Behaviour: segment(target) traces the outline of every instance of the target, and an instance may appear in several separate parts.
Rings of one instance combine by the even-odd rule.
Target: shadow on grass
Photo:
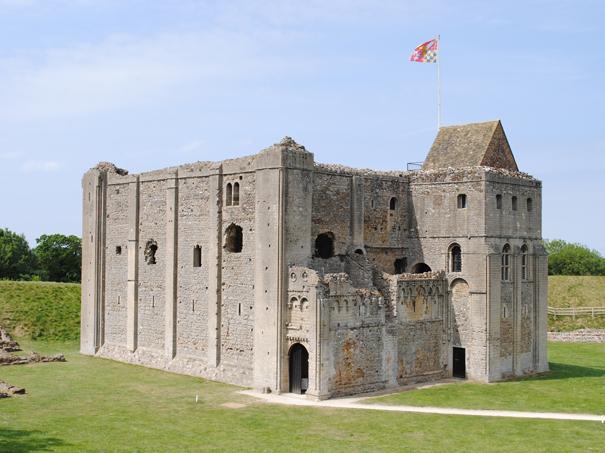
[[[4,428],[0,428],[0,451],[5,452],[12,452],[17,453],[39,451],[49,451],[54,448],[69,445],[61,439],[45,436],[41,431],[23,430],[17,430]]]
[[[559,380],[576,378],[599,377],[605,377],[605,369],[580,366],[554,362],[549,362],[550,372],[543,375],[529,377],[528,380]]]

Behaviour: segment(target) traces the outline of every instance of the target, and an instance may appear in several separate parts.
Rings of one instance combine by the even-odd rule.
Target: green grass
[[[370,399],[373,403],[396,404],[424,406],[453,407],[476,409],[492,409],[600,414],[605,415],[605,344],[549,343],[549,359],[551,372],[546,375],[490,384],[482,384],[466,382],[455,383],[403,392],[396,394]]]
[[[209,450],[233,451],[394,451],[409,449],[416,451],[602,451],[605,429],[601,423],[505,419],[297,407],[271,405],[237,394],[237,387],[76,354],[76,344],[22,341],[23,346],[47,353],[65,351],[68,362],[6,367],[0,368],[1,378],[27,389],[28,395],[0,400],[0,451],[22,452],[31,451],[180,451]],[[577,359],[568,365],[568,376],[553,380],[562,390],[567,389],[566,380],[589,379],[603,380],[602,376],[580,378],[574,370]],[[560,361],[573,354],[573,349],[560,348],[553,357]],[[246,404],[243,408],[232,410],[221,405],[227,402]],[[517,391],[530,393],[522,388],[531,382],[519,384]],[[605,391],[592,395],[602,402]],[[200,394],[200,403],[194,403],[195,393]],[[591,350],[584,350],[580,356],[591,355]]]
[[[80,284],[73,284],[42,282],[26,282],[0,281],[0,325],[21,336],[27,336],[34,338],[52,340],[75,340],[79,339],[80,317]]]
[[[548,281],[548,305],[552,307],[564,308],[575,307],[598,307],[605,306],[605,276],[549,276]]]
[[[598,307],[605,306],[605,276],[549,276],[548,301],[548,305],[552,307],[562,308],[579,307]],[[561,317],[549,316],[549,330],[554,331],[570,331],[587,328],[600,329],[605,329],[605,316],[598,316],[593,318],[590,315],[586,316],[577,316],[575,319],[570,316]]]

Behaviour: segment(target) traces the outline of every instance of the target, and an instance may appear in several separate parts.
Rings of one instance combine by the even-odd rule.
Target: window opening
[[[457,205],[458,209],[463,209],[467,207],[467,198],[466,194],[459,194],[457,198]]]
[[[319,258],[326,259],[330,258],[334,256],[334,234],[331,232],[327,232],[321,234],[317,236],[315,243],[315,251],[314,256]]]
[[[421,273],[431,272],[431,268],[425,263],[424,263],[420,262],[422,263],[418,263],[413,266],[412,273],[418,274]]]
[[[502,195],[498,194],[496,196],[496,208],[498,209],[502,209]]]
[[[450,249],[450,272],[461,272],[462,266],[462,260],[461,249],[459,245],[455,244]]]
[[[507,243],[503,248],[502,252],[501,261],[501,277],[502,281],[510,281],[510,247]]]
[[[231,206],[232,205],[233,193],[233,188],[231,183],[228,183],[226,187],[226,204],[227,206]]]
[[[239,193],[239,189],[240,187],[238,182],[237,182],[233,184],[233,196],[232,205],[235,206],[239,206],[239,200],[240,196]]]
[[[200,246],[196,245],[193,250],[193,267],[201,267],[202,257],[202,251]]]
[[[527,201],[527,211],[530,212],[533,210],[533,202],[532,198],[527,198],[526,203]]]
[[[401,258],[395,259],[394,264],[394,268],[395,274],[402,274],[404,273],[407,266],[407,260],[406,256]]]
[[[156,263],[156,253],[158,249],[157,243],[155,240],[151,239],[151,240],[147,241],[144,253],[145,262],[149,265],[157,264]]]
[[[524,244],[521,249],[521,268],[522,280],[528,280],[528,249],[526,244]]]
[[[512,210],[515,211],[517,210],[518,205],[518,201],[516,196],[513,196],[512,199]]]
[[[225,236],[225,243],[224,248],[229,252],[235,253],[239,253],[242,251],[243,243],[243,236],[242,227],[232,224],[226,229]]]
[[[116,246],[116,247],[115,251],[116,255],[121,255],[122,253],[122,247],[120,246]]]
[[[397,198],[393,197],[390,200],[389,205],[389,209],[392,210],[396,210],[397,206]]]

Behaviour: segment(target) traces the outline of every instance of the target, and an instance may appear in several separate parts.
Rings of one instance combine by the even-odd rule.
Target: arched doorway
[[[416,264],[415,264],[412,269],[412,273],[417,274],[422,273],[431,272],[431,268],[425,263],[421,262]]]
[[[308,364],[309,354],[305,347],[299,343],[295,343],[290,349],[289,354],[289,389],[290,393],[305,394],[308,387]]]

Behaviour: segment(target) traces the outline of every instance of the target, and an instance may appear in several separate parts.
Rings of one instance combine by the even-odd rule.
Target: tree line
[[[548,271],[549,275],[605,275],[605,260],[598,251],[589,248],[584,245],[576,243],[569,243],[563,240],[558,239],[554,240],[545,240],[544,244],[548,253]]]
[[[36,245],[32,250],[25,237],[9,230],[0,228],[0,279],[21,280],[36,280],[62,282],[81,282],[81,239],[73,235],[68,236],[60,234],[53,234],[43,235],[36,239]]]

